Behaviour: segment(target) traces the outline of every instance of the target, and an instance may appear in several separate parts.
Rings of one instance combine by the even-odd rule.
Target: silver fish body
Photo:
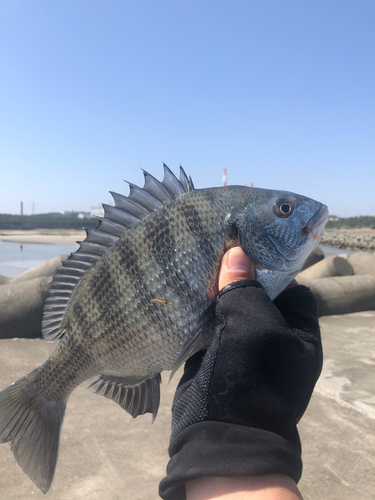
[[[105,207],[105,217],[97,229],[90,232],[78,251],[69,258],[58,271],[51,286],[51,296],[46,302],[43,329],[44,337],[48,340],[63,336],[61,341],[50,357],[42,366],[0,393],[0,442],[10,441],[16,458],[22,468],[43,492],[49,489],[56,464],[60,429],[69,395],[83,381],[90,380],[91,390],[114,400],[134,417],[150,411],[155,419],[158,410],[160,374],[163,370],[174,370],[193,354],[209,344],[213,331],[213,308],[220,260],[227,249],[239,244],[249,257],[256,261],[257,278],[273,300],[301,269],[308,255],[319,242],[328,213],[326,207],[318,202],[293,193],[236,186],[195,190],[183,170],[178,181],[166,166],[164,182],[159,182],[147,174],[143,190],[132,185],[129,197],[114,194],[115,207]]]

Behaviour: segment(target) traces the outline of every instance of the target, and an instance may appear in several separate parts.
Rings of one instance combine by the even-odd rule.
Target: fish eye
[[[294,207],[291,201],[284,199],[280,199],[275,202],[273,206],[273,210],[276,216],[280,217],[281,218],[286,218],[290,216],[293,213]]]

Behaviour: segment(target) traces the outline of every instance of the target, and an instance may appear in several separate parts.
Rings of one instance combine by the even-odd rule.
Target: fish
[[[61,340],[45,363],[0,392],[0,443],[8,442],[19,465],[40,490],[46,493],[51,485],[57,461],[60,432],[68,399],[73,390],[84,381],[94,393],[115,401],[133,417],[150,412],[154,421],[159,407],[161,372],[172,369],[172,375],[193,354],[207,347],[213,337],[215,321],[215,300],[218,290],[218,275],[221,258],[228,249],[239,245],[255,263],[256,277],[272,300],[288,285],[301,269],[307,257],[320,241],[328,214],[327,206],[319,202],[291,192],[240,186],[195,189],[192,181],[181,167],[179,178],[164,164],[164,178],[161,182],[145,171],[143,189],[129,182],[129,196],[113,193],[114,205],[103,205],[104,215],[96,229],[88,230],[86,240],[79,242],[79,247],[57,270],[50,287],[50,295],[45,302],[42,330],[43,338],[48,341]]]

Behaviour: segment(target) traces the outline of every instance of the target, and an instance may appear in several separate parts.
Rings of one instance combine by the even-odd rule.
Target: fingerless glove
[[[185,484],[194,479],[209,476],[231,477],[246,476],[260,476],[268,474],[285,474],[298,482],[302,473],[301,446],[296,425],[306,409],[322,367],[322,351],[315,299],[311,291],[303,286],[296,286],[283,292],[272,302],[257,281],[248,280],[231,283],[218,294],[216,305],[216,326],[214,339],[207,349],[196,354],[187,361],[184,374],[177,389],[172,409],[172,432],[169,450],[170,460],[167,469],[167,475],[160,484],[160,496],[166,500],[185,500]]]

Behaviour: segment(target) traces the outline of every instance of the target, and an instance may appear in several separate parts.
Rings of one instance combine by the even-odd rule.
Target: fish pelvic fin
[[[215,332],[215,316],[216,300],[211,302],[211,303],[199,318],[190,335],[188,340],[184,343],[172,369],[169,380],[171,380],[179,368],[192,356],[196,353],[206,348],[212,340]]]
[[[86,387],[91,391],[112,400],[118,404],[130,414],[133,418],[146,413],[152,413],[152,424],[157,416],[160,400],[160,390],[161,376],[159,374],[154,377],[143,381],[134,385],[129,385],[129,381],[126,378],[114,377],[103,375],[94,378],[88,381],[89,385]]]
[[[33,384],[37,369],[0,392],[0,443],[10,442],[12,451],[20,467],[44,494],[48,491],[52,482],[57,460],[61,427],[65,411],[66,401],[59,401],[48,399],[36,391]]]

